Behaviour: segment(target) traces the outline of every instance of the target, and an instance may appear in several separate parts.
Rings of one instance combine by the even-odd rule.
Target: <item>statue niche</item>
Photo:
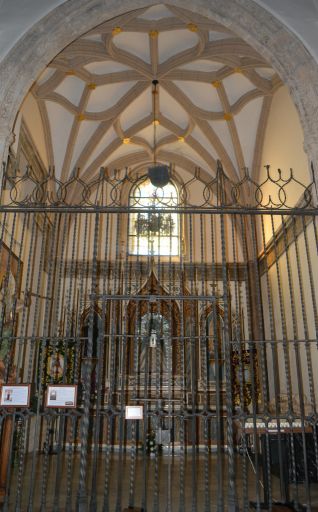
[[[180,373],[180,345],[176,338],[180,336],[180,322],[179,309],[175,301],[169,299],[165,300],[164,298],[156,299],[156,296],[167,296],[167,293],[159,283],[155,275],[152,272],[145,286],[138,293],[139,300],[131,300],[128,306],[128,331],[129,335],[127,365],[128,365],[128,374],[131,375],[138,373],[142,378],[145,374],[158,377],[158,373],[163,377],[167,377],[170,371],[173,377]],[[144,301],[140,296],[144,295],[148,296]]]

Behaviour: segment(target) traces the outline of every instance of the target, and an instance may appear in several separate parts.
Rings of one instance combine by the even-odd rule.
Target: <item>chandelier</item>
[[[171,214],[164,214],[156,213],[144,214],[140,213],[135,223],[135,227],[137,236],[148,236],[149,234],[153,235],[168,236],[172,236],[175,227],[175,223],[173,219]]]

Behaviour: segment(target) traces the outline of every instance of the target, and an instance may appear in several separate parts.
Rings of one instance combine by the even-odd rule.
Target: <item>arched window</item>
[[[178,204],[178,195],[176,187],[171,181],[163,187],[155,187],[148,178],[140,180],[132,189],[129,198],[129,204],[131,211],[129,218],[129,253],[133,255],[145,255],[178,256],[180,253],[180,237],[179,214],[172,211]],[[141,211],[145,208],[145,212]],[[168,208],[169,212],[165,212]]]

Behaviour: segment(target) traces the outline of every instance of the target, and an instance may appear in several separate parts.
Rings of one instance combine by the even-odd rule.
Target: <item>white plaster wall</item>
[[[298,114],[286,87],[282,87],[275,93],[271,107],[264,139],[264,143],[262,157],[262,163],[258,183],[264,183],[261,188],[264,195],[264,204],[271,195],[272,202],[280,205],[284,195],[279,196],[280,190],[275,184],[268,180],[267,170],[265,169],[265,165],[270,165],[270,177],[274,180],[279,180],[278,168],[282,170],[282,179],[286,181],[291,177],[290,169],[294,170],[294,177],[307,187],[312,181],[312,177],[309,163],[304,150],[304,136]],[[291,183],[284,186],[284,190],[286,194],[286,205],[289,209],[294,206],[300,201],[304,193],[304,188],[293,180]],[[273,235],[273,230],[270,216],[264,217],[265,235],[267,242]],[[275,231],[281,223],[281,216],[273,217]],[[278,184],[283,185],[282,180]]]
[[[23,119],[26,124],[32,138],[32,140],[46,168],[48,167],[48,160],[45,141],[44,130],[42,122],[41,117],[37,103],[31,93],[29,93],[22,104],[20,111]]]
[[[304,150],[304,137],[298,114],[286,87],[282,87],[275,94],[272,103],[269,116],[267,128],[265,133],[262,157],[262,166],[260,173],[259,182],[262,183],[267,179],[267,173],[264,165],[271,165],[271,175],[274,180],[278,179],[278,174],[277,169],[282,169],[282,179],[288,180],[290,176],[290,169],[293,169],[295,177],[307,186],[312,180],[308,160]],[[303,191],[302,187],[294,183],[284,188],[287,195],[287,205],[290,207],[295,205],[298,201]],[[262,188],[266,194],[271,194],[273,201],[281,202],[278,196],[278,189],[270,182]]]
[[[273,170],[282,169],[287,175],[290,168],[294,169],[298,178],[305,182],[311,181],[308,165],[308,161],[303,147],[304,137],[298,114],[286,87],[285,86],[278,89],[273,98],[269,116],[267,128],[265,133],[262,157],[262,162],[264,166],[269,164]],[[266,172],[263,168],[260,177],[262,182],[266,177]],[[297,199],[297,191],[295,190],[295,199]]]
[[[318,263],[317,249],[313,223],[307,227],[308,250],[309,258],[307,256],[304,234],[300,234],[297,241],[300,265],[297,263],[295,242],[291,244],[288,250],[289,255],[290,281],[288,275],[287,257],[285,253],[279,258],[278,265],[274,264],[269,270],[268,276],[272,307],[270,307],[267,295],[268,291],[265,274],[262,278],[262,287],[263,309],[265,328],[265,339],[273,341],[278,349],[278,364],[281,393],[287,393],[287,383],[285,365],[286,361],[290,367],[291,381],[292,385],[291,392],[295,396],[296,402],[299,395],[300,385],[297,375],[296,355],[298,350],[294,348],[299,345],[299,357],[302,377],[301,383],[308,401],[314,399],[313,389],[317,395],[318,389],[317,369],[318,365],[318,343],[310,340],[317,340],[317,326],[315,322],[315,315],[317,311],[314,305],[314,300],[318,301],[318,278],[316,270]],[[272,350],[268,344],[268,368],[271,397],[275,397],[274,380],[274,371],[272,355]],[[288,350],[283,348],[283,331],[282,326],[285,320]],[[313,390],[311,390],[309,364],[312,365]],[[272,312],[274,334],[271,333],[270,308]],[[310,281],[310,265],[312,269],[312,281]],[[294,310],[291,306],[294,301]],[[306,340],[309,341],[306,348]],[[297,345],[293,341],[298,341]]]

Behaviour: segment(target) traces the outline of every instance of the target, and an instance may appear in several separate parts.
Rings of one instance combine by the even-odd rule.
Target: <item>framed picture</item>
[[[49,408],[76,408],[77,404],[77,385],[48,385],[46,395],[46,401],[45,406]]]
[[[69,383],[74,381],[74,372],[75,350],[75,344],[61,341],[55,346],[50,345],[41,348],[44,352],[45,364],[41,379],[44,386],[50,383],[58,385],[63,382]],[[41,358],[41,354],[39,354],[39,358]]]
[[[30,401],[30,384],[18,384],[14,385],[9,384],[1,386],[0,393],[0,407],[29,407]]]
[[[126,406],[125,413],[125,419],[128,420],[142,420],[143,418],[143,406],[138,406],[133,405],[135,406]]]

